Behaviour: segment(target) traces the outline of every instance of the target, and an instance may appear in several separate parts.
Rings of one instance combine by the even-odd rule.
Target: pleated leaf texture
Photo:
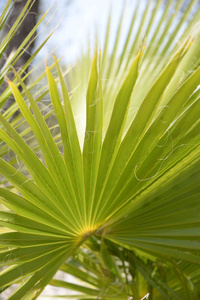
[[[103,49],[92,55],[88,45],[88,53],[83,52],[72,71],[63,72],[62,63],[54,55],[54,63],[46,68],[47,85],[41,95],[33,91],[44,77],[44,73],[33,83],[25,85],[19,74],[15,71],[15,80],[7,82],[16,102],[13,113],[18,107],[21,113],[16,120],[10,120],[10,113],[0,114],[0,172],[1,176],[0,199],[1,206],[0,217],[1,232],[0,239],[0,259],[2,270],[0,274],[0,289],[7,299],[36,299],[48,284],[62,289],[62,298],[67,299],[188,299],[195,300],[200,298],[200,200],[200,89],[200,40],[198,23],[200,12],[198,1],[146,1],[144,10],[141,1],[136,1],[125,37],[123,27],[127,20],[127,11],[130,7],[125,7],[120,19],[112,51],[108,51],[111,37],[112,9],[108,21]],[[41,100],[46,94],[51,99],[45,110]],[[64,277],[53,277],[59,269]],[[67,279],[70,274],[77,279],[73,282]]]

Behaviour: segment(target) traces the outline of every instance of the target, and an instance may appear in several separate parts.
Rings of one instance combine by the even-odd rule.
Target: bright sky
[[[109,13],[112,6],[112,29],[113,33],[112,36],[114,39],[119,18],[122,12],[125,3],[132,9],[127,9],[127,13],[132,14],[134,6],[133,1],[117,0],[55,0],[47,1],[41,0],[41,13],[44,13],[52,3],[52,7],[49,16],[46,20],[54,13],[53,18],[44,29],[43,29],[46,35],[52,31],[58,23],[58,28],[49,41],[48,46],[43,50],[42,54],[46,55],[57,46],[59,55],[65,55],[66,61],[72,61],[76,58],[78,53],[80,53],[80,46],[86,42],[89,32],[91,40],[94,41],[95,31],[97,27],[101,43],[104,38]],[[42,40],[43,34],[38,41]]]

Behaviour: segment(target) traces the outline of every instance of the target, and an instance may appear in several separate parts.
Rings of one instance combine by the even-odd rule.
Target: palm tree
[[[122,13],[112,54],[109,50],[111,15],[108,21],[107,31],[102,52],[97,51],[91,60],[90,47],[87,54],[83,53],[74,68],[67,73],[67,85],[59,62],[54,55],[54,65],[45,67],[48,84],[39,96],[31,89],[38,84],[44,73],[32,84],[26,86],[16,70],[14,82],[9,81],[9,91],[13,94],[21,113],[17,120],[9,121],[9,113],[0,115],[1,126],[0,131],[1,144],[0,171],[2,178],[0,197],[2,208],[0,215],[1,233],[1,264],[0,285],[3,293],[14,284],[15,290],[7,299],[36,299],[48,284],[65,290],[64,299],[199,299],[200,263],[199,251],[200,247],[199,184],[200,175],[199,90],[200,79],[199,34],[198,22],[200,13],[198,1],[147,1],[147,7],[142,12],[140,0],[134,10],[122,51],[120,51],[120,38],[127,11]],[[76,277],[76,282],[72,283],[54,276],[58,270]],[[39,104],[47,91],[51,98],[51,104],[45,112]],[[57,123],[48,122],[53,115]],[[68,289],[75,291],[76,295],[69,295]],[[18,84],[24,89],[21,93],[18,89]]]

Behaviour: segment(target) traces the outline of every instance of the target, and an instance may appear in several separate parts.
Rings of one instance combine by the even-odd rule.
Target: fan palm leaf
[[[65,298],[88,299],[140,299],[148,296],[153,299],[199,299],[199,274],[198,270],[200,242],[199,193],[200,166],[199,153],[200,138],[199,129],[199,103],[200,63],[198,51],[199,35],[184,36],[180,30],[187,24],[191,31],[194,25],[191,15],[192,5],[198,5],[197,1],[190,1],[182,7],[184,1],[166,2],[166,10],[162,10],[163,1],[150,1],[143,13],[137,31],[133,32],[141,7],[138,1],[123,48],[119,54],[119,44],[125,12],[121,16],[112,55],[108,51],[111,17],[110,17],[103,51],[95,54],[91,61],[90,50],[68,75],[68,84],[73,91],[69,92],[58,60],[54,57],[57,76],[54,76],[50,66],[45,67],[52,107],[50,114],[54,114],[57,121],[58,134],[54,135],[38,103],[42,99],[34,95],[15,70],[15,82],[8,81],[9,87],[24,118],[25,130],[12,125],[4,115],[0,115],[0,136],[2,149],[0,160],[0,173],[11,185],[7,187],[3,183],[0,189],[0,201],[8,210],[0,212],[0,223],[3,227],[0,242],[1,264],[4,268],[0,275],[0,287],[4,290],[14,284],[18,286],[9,299],[36,299],[48,283],[54,286],[73,290],[79,293],[73,296],[64,295]],[[53,277],[58,269],[77,278],[76,283],[70,283]],[[12,151],[18,159],[6,160],[7,151]],[[31,138],[36,141],[33,148],[28,141],[26,132],[31,132]],[[172,22],[182,8],[183,12],[176,25]],[[179,48],[175,42],[177,35],[181,40]],[[195,19],[199,14],[199,10],[192,13]],[[19,84],[23,89],[22,93],[17,89]],[[20,162],[21,168],[16,164],[16,160]]]

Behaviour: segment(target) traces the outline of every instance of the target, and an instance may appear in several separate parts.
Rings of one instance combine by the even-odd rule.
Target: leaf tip
[[[139,51],[138,56],[142,57],[146,48],[146,44],[145,44],[143,45],[142,45]]]
[[[13,82],[6,76],[5,75],[5,79],[9,85]]]
[[[6,81],[9,82],[10,82],[10,80],[6,75],[5,77]]]
[[[47,59],[45,59],[46,70],[47,69],[49,68],[48,65]]]

